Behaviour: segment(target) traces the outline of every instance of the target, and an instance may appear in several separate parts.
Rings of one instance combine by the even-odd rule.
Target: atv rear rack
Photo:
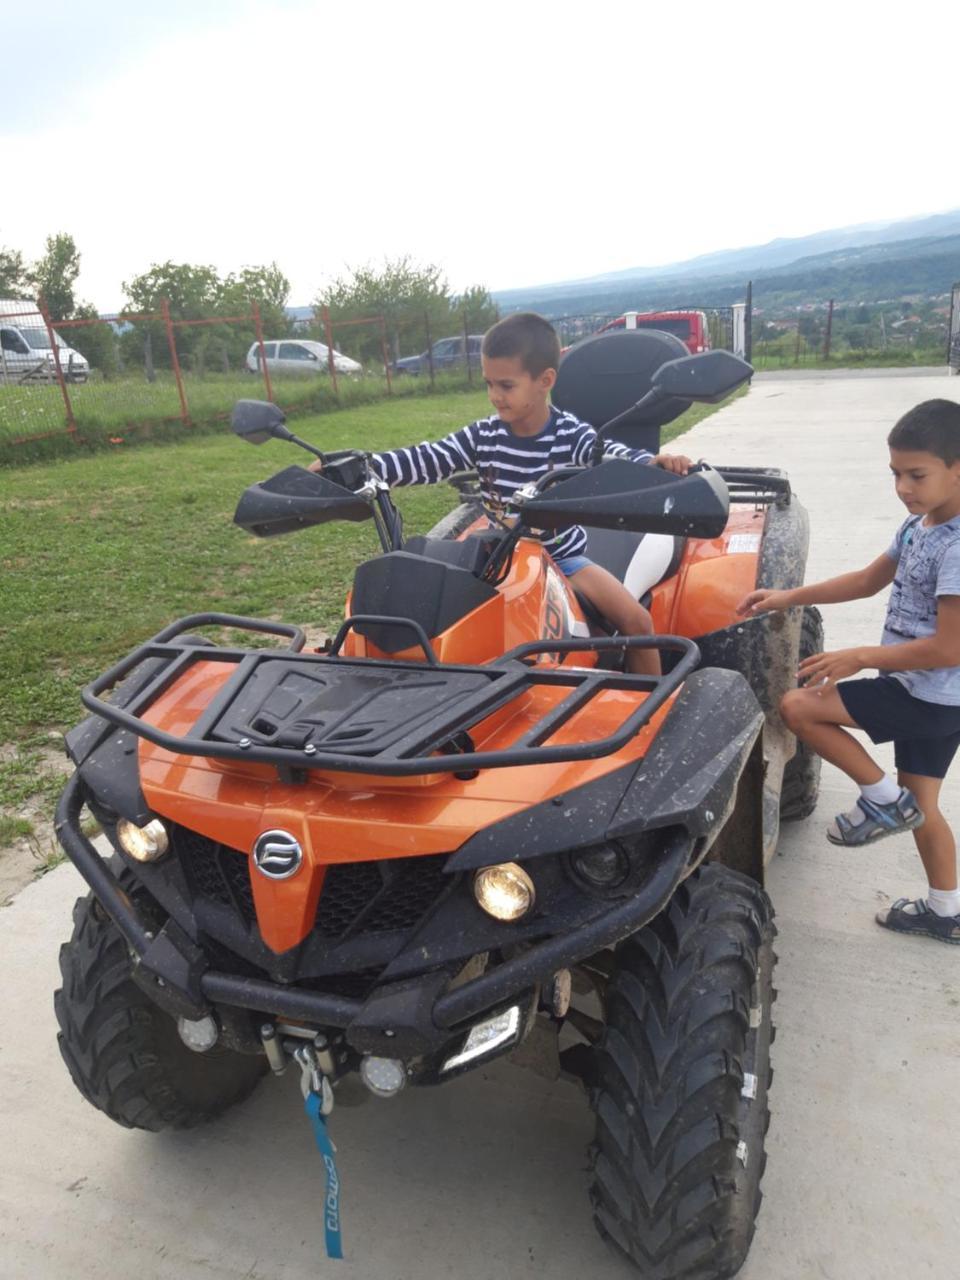
[[[303,634],[296,628],[233,615],[197,614],[175,621],[83,689],[82,701],[94,714],[176,754],[258,762],[275,766],[285,781],[304,782],[307,770],[340,771],[399,777],[448,772],[471,778],[477,770],[600,758],[620,750],[644,726],[698,664],[700,653],[694,641],[676,636],[594,637],[526,643],[482,667],[439,663],[422,628],[407,619],[366,615],[348,618],[327,654],[303,654]],[[163,693],[200,663],[230,664],[235,668],[186,735],[171,734],[142,719]],[[469,730],[497,711],[539,686],[567,688],[569,692],[507,748],[475,752]],[[670,673],[657,677],[573,667],[529,665],[544,653],[564,654],[654,647],[681,653]],[[559,745],[543,745],[598,695],[611,690],[644,691],[649,696],[607,737]],[[338,657],[345,635],[358,621],[406,626],[417,636],[424,662]],[[208,624],[288,636],[289,648],[247,650],[210,645],[182,633]],[[111,702],[101,696],[141,668]]]
[[[752,504],[756,506],[786,505],[790,503],[792,493],[789,479],[786,474],[778,469],[740,466],[718,466],[714,468],[727,485],[731,504]]]

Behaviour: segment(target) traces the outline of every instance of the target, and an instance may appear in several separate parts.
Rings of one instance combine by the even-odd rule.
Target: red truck
[[[598,332],[624,328],[631,329],[654,329],[671,333],[683,341],[691,354],[699,354],[710,349],[709,329],[705,312],[698,310],[678,311],[640,313],[630,311],[602,326]]]

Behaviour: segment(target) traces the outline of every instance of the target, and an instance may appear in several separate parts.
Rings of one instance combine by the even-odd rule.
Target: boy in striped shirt
[[[485,509],[495,518],[503,518],[513,492],[558,467],[588,464],[596,435],[594,428],[549,404],[560,359],[559,339],[550,323],[534,313],[516,313],[498,322],[484,336],[481,353],[483,374],[495,415],[467,425],[441,440],[371,455],[371,466],[389,486],[437,483],[460,470],[477,469]],[[546,550],[577,592],[587,599],[621,634],[646,635],[654,633],[650,614],[609,571],[591,562],[586,555],[587,535],[580,525],[538,535]],[[607,440],[604,453],[651,463],[678,474],[685,474],[691,464],[687,457],[649,454]],[[627,660],[631,671],[653,674],[660,673],[659,654],[655,649],[628,650]]]

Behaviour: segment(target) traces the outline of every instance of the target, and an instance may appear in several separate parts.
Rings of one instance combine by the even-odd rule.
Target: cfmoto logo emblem
[[[253,848],[253,856],[255,864],[262,874],[272,879],[281,880],[289,878],[297,872],[301,865],[303,858],[302,846],[293,835],[283,830],[268,830],[258,837]]]

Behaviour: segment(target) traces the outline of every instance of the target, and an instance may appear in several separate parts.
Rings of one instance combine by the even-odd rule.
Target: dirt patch
[[[55,836],[53,821],[55,804],[47,793],[40,792],[14,807],[6,809],[5,816],[28,822],[32,829],[29,835],[17,837],[0,847],[0,907],[7,905],[22,888],[63,861],[63,855]],[[39,773],[50,780],[70,772],[70,765],[64,754],[62,743],[58,738],[58,744],[40,748],[35,754]],[[17,750],[13,745],[0,745],[0,761],[10,761],[16,758]]]
[[[50,745],[30,750],[30,756],[35,756],[38,775],[38,794],[28,797],[22,804],[4,807],[4,816],[28,822],[32,828],[31,835],[15,838],[0,847],[0,907],[7,905],[22,888],[63,861],[64,856],[54,834],[53,819],[56,801],[49,785],[42,790],[45,781],[69,774],[72,770],[71,762],[65,757],[61,736],[52,733]],[[331,638],[326,631],[318,627],[305,626],[306,642],[303,651],[310,652],[322,647]],[[14,744],[0,744],[0,763],[15,761],[19,749]]]
[[[58,848],[53,832],[53,823],[49,822],[46,830],[36,832],[32,838],[16,840],[13,844],[0,849],[0,908],[7,906],[21,889],[57,864],[49,856],[50,850]]]

